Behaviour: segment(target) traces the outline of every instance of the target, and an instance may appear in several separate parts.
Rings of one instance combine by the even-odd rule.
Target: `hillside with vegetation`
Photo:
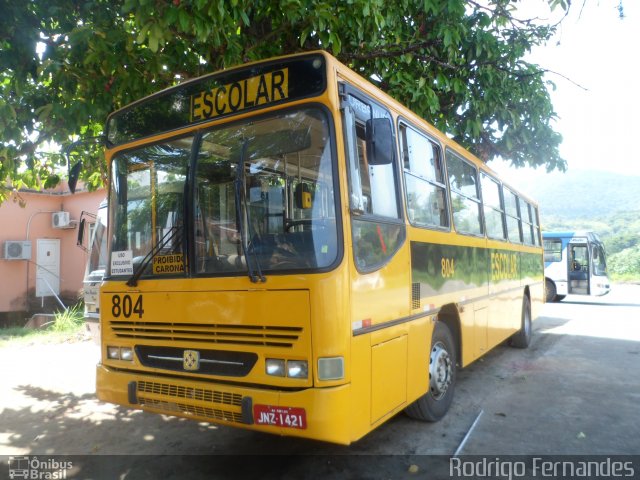
[[[539,201],[541,222],[543,230],[590,230],[596,232],[604,241],[608,257],[608,267],[611,278],[620,281],[640,281],[640,177],[597,171],[575,171],[563,175],[553,174],[533,180],[527,189]]]

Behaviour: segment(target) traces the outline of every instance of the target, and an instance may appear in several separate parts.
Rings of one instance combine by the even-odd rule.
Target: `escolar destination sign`
[[[311,54],[277,61],[269,61],[218,73],[202,77],[165,90],[141,100],[111,114],[107,121],[107,140],[112,146],[204,122],[300,99],[313,97],[322,94],[326,87],[326,70],[324,57],[319,54]]]
[[[289,95],[288,81],[289,69],[284,68],[245,79],[215,88],[210,89],[191,96],[191,122],[196,122],[231,113],[287,99]]]

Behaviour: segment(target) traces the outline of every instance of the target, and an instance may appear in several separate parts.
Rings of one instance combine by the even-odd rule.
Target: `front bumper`
[[[350,384],[325,388],[310,388],[294,391],[288,391],[235,386],[199,380],[188,380],[113,369],[99,364],[96,371],[97,395],[100,400],[157,413],[171,415],[281,435],[301,437],[349,445],[353,441],[350,420]],[[304,408],[306,415],[306,428],[292,428],[258,424],[252,408],[256,405],[290,408]]]

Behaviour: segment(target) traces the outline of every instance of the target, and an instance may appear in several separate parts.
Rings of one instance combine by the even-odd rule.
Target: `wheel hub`
[[[429,371],[430,375],[430,390],[434,399],[438,400],[444,396],[452,380],[452,359],[442,343],[438,342],[433,346],[430,357],[430,367]]]

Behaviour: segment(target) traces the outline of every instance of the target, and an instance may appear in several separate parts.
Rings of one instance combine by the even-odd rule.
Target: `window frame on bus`
[[[533,214],[534,228],[536,233],[535,238],[535,246],[542,247],[542,235],[539,218],[539,207],[533,203],[530,204],[533,210]]]
[[[165,275],[148,274],[149,265],[142,274],[143,278],[163,279],[180,278],[189,278],[191,274],[188,261],[189,257],[189,213],[188,209],[190,168],[195,143],[198,139],[199,134],[196,130],[178,133],[165,138],[156,139],[150,142],[124,144],[114,149],[107,160],[110,181],[108,189],[109,206],[108,211],[108,254],[112,255],[115,243],[121,240],[116,240],[116,226],[121,223],[115,220],[120,213],[117,207],[113,208],[111,204],[115,201],[118,206],[120,201],[119,195],[115,191],[118,182],[113,180],[114,170],[113,162],[123,156],[128,155],[154,147],[184,140],[191,140],[190,152],[186,161],[185,170],[185,177],[181,200],[182,204],[180,209],[176,209],[182,216],[182,232],[174,240],[180,243],[180,252],[183,256],[183,268],[182,272]],[[109,260],[104,276],[104,280],[112,280],[117,276],[131,276],[127,274],[119,275],[111,274],[111,264]],[[151,244],[158,245],[154,230],[162,227],[152,224]],[[134,169],[128,169],[127,179],[131,171],[143,171],[148,163],[141,163]],[[138,266],[134,262],[134,271]],[[126,218],[131,213],[127,210]],[[158,187],[156,182],[154,189]]]
[[[543,240],[543,257],[545,262],[550,263],[562,262],[564,257],[563,250],[563,246],[562,239],[558,238],[548,238]],[[545,247],[549,244],[549,248]],[[552,244],[555,248],[551,248]]]
[[[352,248],[356,270],[361,273],[370,273],[380,269],[389,263],[406,242],[407,235],[403,203],[403,187],[400,174],[397,135],[395,124],[390,108],[347,81],[341,79],[338,84],[341,99],[341,116],[343,129],[348,191],[348,202],[352,240]],[[392,217],[367,212],[362,210],[362,205],[353,205],[353,190],[358,186],[354,180],[355,173],[350,160],[354,154],[359,156],[357,152],[350,152],[355,147],[357,151],[358,145],[350,146],[349,135],[353,136],[356,143],[363,140],[358,138],[358,127],[366,126],[367,119],[363,113],[353,108],[350,97],[369,107],[369,118],[388,118],[391,123],[391,131],[394,157],[389,165],[393,176],[393,183],[395,191],[396,216]],[[363,264],[358,261],[361,257],[359,243],[355,240],[356,223],[364,224],[368,223],[375,224],[377,233],[373,235],[378,237],[385,256],[379,261]],[[390,252],[386,252],[386,246],[382,247],[384,233],[381,228],[397,228],[396,241]],[[349,109],[354,118],[353,132],[347,132],[347,113]],[[357,183],[361,183],[359,175]]]
[[[516,244],[524,245],[523,239],[523,235],[522,222],[520,208],[520,195],[508,186],[503,185],[503,191],[505,210],[505,215],[507,231],[507,235],[510,242]],[[509,193],[514,197],[515,201],[516,212],[517,216],[515,218],[508,210],[508,206],[507,197]],[[509,227],[509,219],[513,219],[516,220],[518,227],[518,239],[513,239],[511,235],[511,230]]]
[[[533,205],[527,200],[522,197],[519,197],[520,204],[521,208],[521,216],[522,214],[522,207],[523,203],[526,207],[527,214],[527,221],[523,217],[521,221],[523,233],[523,244],[528,245],[535,246],[537,237],[536,232],[536,221],[534,220],[535,214],[535,209]],[[525,224],[528,231],[528,238],[524,238]]]
[[[493,240],[507,242],[508,240],[508,236],[506,222],[505,205],[504,201],[503,186],[502,182],[486,171],[480,168],[480,185],[482,204],[482,211],[485,227],[485,234],[488,239]],[[489,231],[486,210],[488,208],[499,214],[501,219],[502,233],[501,237],[492,236]],[[486,202],[485,195],[484,180],[491,182],[496,185],[498,190],[498,196],[499,208]]]
[[[402,172],[402,184],[404,192],[404,200],[406,211],[406,216],[411,226],[418,228],[450,232],[452,225],[450,206],[450,199],[448,190],[445,155],[442,143],[436,138],[403,117],[398,117],[397,123],[399,156],[398,165]],[[416,221],[411,216],[409,199],[410,189],[407,180],[407,174],[419,182],[426,183],[432,187],[442,192],[443,208],[441,221],[440,224],[433,224]],[[433,169],[433,178],[427,178],[411,170],[409,152],[405,150],[403,129],[412,129],[416,135],[418,135],[431,144],[435,155],[434,159],[438,162],[441,176],[440,180],[437,179],[437,167]]]
[[[451,224],[454,231],[459,234],[480,238],[486,238],[486,229],[484,223],[483,204],[481,194],[480,180],[478,173],[480,170],[476,164],[458,152],[449,147],[445,148],[445,170],[447,177],[447,188],[449,192],[449,200]],[[478,206],[478,224],[480,231],[476,233],[459,229],[456,225],[454,209],[454,195],[470,200]],[[471,167],[475,173],[475,182],[476,196],[472,197],[451,185],[451,175],[449,165],[449,159],[452,157],[462,162],[462,166],[466,165]]]

